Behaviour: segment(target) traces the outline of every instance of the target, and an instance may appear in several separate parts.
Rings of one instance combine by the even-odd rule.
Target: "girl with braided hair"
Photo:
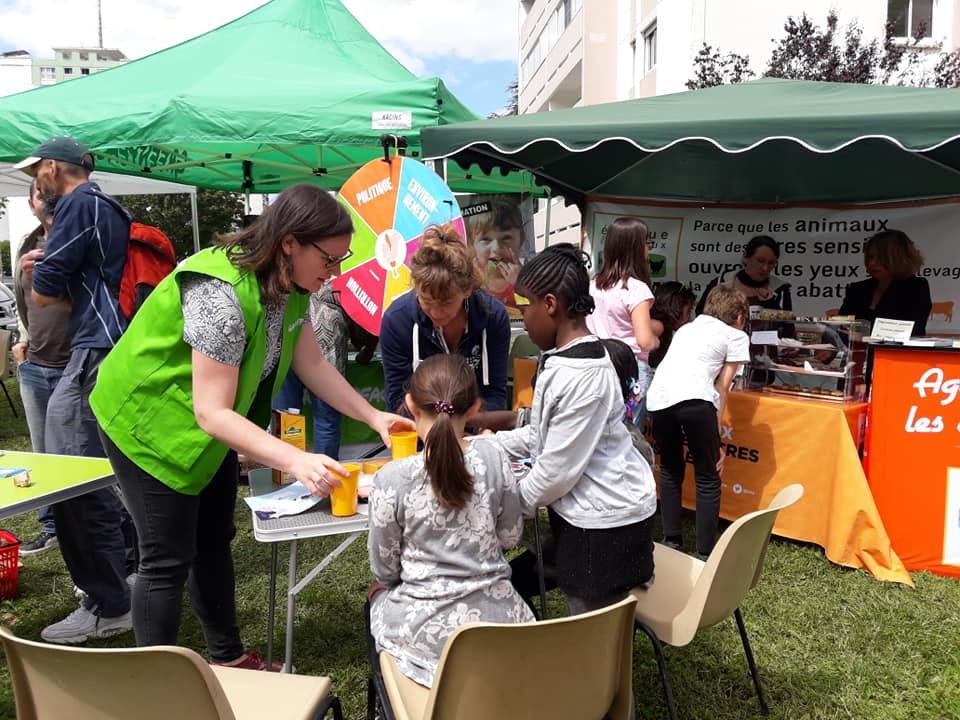
[[[652,524],[656,506],[655,488],[651,469],[634,445],[622,420],[624,404],[620,383],[605,347],[587,328],[585,319],[593,310],[586,256],[570,243],[550,246],[524,264],[517,279],[518,294],[529,301],[524,310],[524,325],[532,340],[543,350],[528,426],[487,436],[514,458],[531,458],[532,469],[519,483],[520,500],[525,514],[532,516],[541,507],[547,506],[556,547],[556,583],[567,595],[570,614],[599,608],[623,598],[630,589],[649,581],[653,574]],[[514,562],[515,586],[526,591],[532,586],[522,575],[535,565],[522,556]]]
[[[474,370],[460,354],[438,354],[425,359],[414,372],[404,401],[424,442],[423,453],[386,464],[376,475],[370,499],[368,544],[371,569],[377,582],[370,603],[370,629],[378,651],[385,650],[398,659],[399,670],[416,682],[430,687],[445,640],[458,626],[468,622],[531,622],[534,616],[510,583],[510,568],[502,552],[516,545],[522,534],[522,515],[514,477],[504,452],[491,443],[466,444],[463,439],[467,415],[477,410],[481,404]]]

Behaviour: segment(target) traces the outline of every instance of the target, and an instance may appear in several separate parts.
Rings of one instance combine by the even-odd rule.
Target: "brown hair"
[[[422,411],[435,418],[434,423],[424,440],[424,461],[434,494],[441,506],[454,509],[462,509],[473,494],[473,479],[465,464],[459,438],[452,421],[453,416],[463,416],[473,407],[479,395],[475,373],[464,357],[458,354],[439,354],[427,358],[417,367],[410,381],[410,393],[413,403]]]
[[[493,229],[504,231],[516,228],[523,230],[523,218],[520,206],[515,202],[505,198],[493,197],[486,201],[490,208],[487,212],[475,214],[464,219],[468,238],[471,243],[475,240],[476,236]]]
[[[902,279],[916,275],[924,265],[924,258],[907,234],[902,231],[893,229],[879,232],[870,237],[864,245],[864,257],[872,256],[897,279]]]
[[[628,279],[632,277],[640,280],[649,286],[650,280],[647,247],[649,232],[647,225],[643,221],[636,218],[621,217],[617,219],[606,228],[600,269],[595,279],[597,289],[602,290],[610,289],[619,282],[626,288]]]
[[[712,316],[732,326],[740,317],[745,321],[749,316],[749,305],[745,296],[737,290],[728,286],[718,285],[711,290],[706,299],[703,314]]]
[[[457,229],[451,223],[440,226],[432,225],[425,230],[418,248],[411,259],[410,267],[413,284],[417,291],[426,290],[435,300],[443,300],[449,298],[455,290],[464,293],[472,293],[482,285],[483,278],[473,259],[473,252],[464,243]]]
[[[255,223],[235,233],[215,238],[215,245],[224,249],[236,267],[256,273],[260,283],[262,303],[277,304],[283,294],[290,293],[294,288],[292,277],[292,260],[282,251],[281,244],[285,235],[292,235],[299,244],[305,245],[328,238],[353,234],[353,225],[349,213],[327,190],[308,184],[298,184],[284,190]]]

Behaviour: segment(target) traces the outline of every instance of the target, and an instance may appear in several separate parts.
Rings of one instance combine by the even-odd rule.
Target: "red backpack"
[[[130,226],[130,239],[126,261],[123,270],[119,292],[119,306],[125,318],[130,321],[147,297],[161,280],[173,270],[176,265],[176,256],[174,248],[168,236],[158,228],[133,221]]]

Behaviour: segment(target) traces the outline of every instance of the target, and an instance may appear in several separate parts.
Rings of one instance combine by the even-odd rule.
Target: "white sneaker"
[[[132,621],[130,611],[121,616],[110,618],[104,618],[99,616],[82,605],[63,620],[48,626],[42,630],[41,637],[44,641],[59,644],[76,644],[85,642],[89,639],[109,637],[132,630]]]

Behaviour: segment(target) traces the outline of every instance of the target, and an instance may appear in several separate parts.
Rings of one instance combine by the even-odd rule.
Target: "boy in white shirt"
[[[647,407],[652,414],[654,438],[659,450],[661,463],[661,510],[665,544],[682,551],[680,520],[682,481],[685,473],[684,438],[693,460],[696,486],[696,548],[698,557],[705,559],[712,550],[717,538],[721,490],[720,473],[723,465],[719,429],[726,398],[740,364],[749,360],[749,339],[743,330],[749,313],[747,301],[741,293],[729,287],[716,286],[707,297],[703,314],[677,330],[667,353],[658,368],[647,394]]]

